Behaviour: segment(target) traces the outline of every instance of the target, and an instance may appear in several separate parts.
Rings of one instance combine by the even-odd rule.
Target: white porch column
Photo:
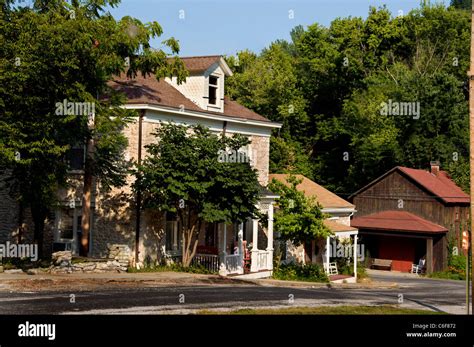
[[[329,235],[326,239],[326,258],[325,271],[328,272],[330,259],[330,238]]]
[[[258,267],[258,252],[259,254],[258,245],[258,224],[259,220],[257,219],[253,219],[252,222],[253,227],[252,228],[253,235],[252,238],[251,262],[251,267],[250,271],[253,272],[258,272],[259,268]]]
[[[268,251],[267,262],[267,269],[272,271],[273,267],[273,250],[274,252],[273,243],[273,205],[274,204],[270,203],[268,209],[268,220],[267,241],[267,246],[266,250]]]
[[[226,261],[226,255],[227,255],[226,251],[227,241],[226,236],[227,238],[227,227],[226,223],[223,223],[223,229],[222,246],[222,250],[220,260],[220,264],[219,275],[224,276],[228,275],[227,274]]]
[[[243,259],[244,255],[243,244],[243,223],[240,223],[238,227],[238,242],[239,262],[239,273],[240,271],[243,275],[243,266],[244,268]]]
[[[173,222],[172,227],[172,233],[173,243],[172,248],[173,250],[177,250],[179,249],[178,240],[178,223]]]
[[[357,249],[358,251],[357,243],[358,239],[358,235],[356,233],[354,236],[354,253],[353,251],[354,259],[354,276],[357,281],[357,270],[358,254]]]

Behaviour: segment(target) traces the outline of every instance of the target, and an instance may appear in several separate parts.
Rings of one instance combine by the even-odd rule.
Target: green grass
[[[465,275],[460,273],[453,272],[448,270],[445,271],[437,272],[435,272],[428,275],[427,276],[427,277],[432,278],[446,279],[457,280],[465,280]]]
[[[384,305],[385,306],[332,306],[310,307],[295,307],[275,309],[242,309],[231,311],[221,312],[223,311],[202,310],[197,312],[197,314],[206,315],[429,315],[444,314],[438,312],[423,310],[402,308]]]

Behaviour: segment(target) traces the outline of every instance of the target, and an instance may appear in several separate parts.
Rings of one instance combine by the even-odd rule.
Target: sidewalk
[[[375,269],[366,269],[366,271],[369,276],[374,275],[383,276],[389,278],[409,278],[414,279],[427,278],[427,277],[412,273],[396,271],[377,270]]]

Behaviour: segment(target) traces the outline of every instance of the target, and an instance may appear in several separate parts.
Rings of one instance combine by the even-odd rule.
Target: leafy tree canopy
[[[10,186],[13,195],[22,205],[31,207],[35,226],[35,239],[40,242],[44,223],[48,210],[55,205],[57,188],[67,184],[68,152],[75,146],[82,146],[88,138],[95,138],[94,158],[91,171],[105,187],[123,184],[127,166],[121,153],[128,143],[121,130],[134,114],[118,107],[124,102],[123,98],[109,90],[107,83],[114,75],[126,74],[130,76],[155,73],[157,78],[176,75],[181,82],[186,76],[182,61],[176,58],[170,61],[167,57],[178,53],[179,47],[178,42],[172,38],[163,42],[163,47],[157,50],[150,47],[149,40],[162,34],[162,29],[157,22],[143,23],[131,16],[116,20],[104,9],[108,6],[118,6],[119,0],[77,0],[69,2],[60,0],[36,0],[31,7],[12,1],[3,1],[0,10],[0,35],[2,48],[0,54],[0,169],[14,179]],[[68,111],[57,106],[64,102],[94,105],[86,112]],[[92,115],[95,121],[90,127]]]
[[[156,142],[146,146],[148,155],[138,168],[134,191],[142,193],[144,208],[150,208],[176,215],[183,234],[183,263],[188,266],[195,253],[199,234],[206,223],[214,222],[233,223],[258,215],[256,205],[258,201],[259,185],[256,170],[250,166],[250,161],[233,159],[231,155],[238,155],[241,148],[249,144],[249,140],[240,134],[222,137],[212,133],[208,128],[199,125],[191,126],[161,123],[155,133]],[[230,155],[222,156],[223,152]],[[247,157],[239,155],[240,159]]]
[[[245,51],[237,54],[240,65],[228,84],[227,93],[249,107],[273,120],[284,123],[282,129],[275,132],[271,143],[270,168],[273,173],[302,173],[345,197],[398,164],[426,170],[431,160],[439,160],[441,164],[464,189],[468,188],[464,170],[468,161],[468,83],[466,72],[469,67],[470,13],[453,7],[424,4],[419,8],[401,16],[393,16],[386,7],[370,8],[367,18],[352,17],[335,19],[328,28],[315,23],[306,28],[298,27],[293,30],[290,41],[276,41],[258,55]],[[419,115],[383,114],[382,106],[391,102],[408,102],[420,107]]]
[[[296,245],[298,245],[315,239],[319,237],[325,237],[330,234],[330,230],[324,225],[324,219],[328,217],[321,211],[321,207],[315,199],[306,197],[303,191],[298,190],[297,186],[303,181],[292,175],[288,176],[288,185],[277,180],[273,179],[269,186],[271,190],[280,195],[280,197],[277,201],[278,207],[274,216],[274,231],[279,234],[280,239],[292,241]]]

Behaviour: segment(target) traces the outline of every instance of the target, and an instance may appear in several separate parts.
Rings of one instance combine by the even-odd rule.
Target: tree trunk
[[[182,238],[182,263],[183,267],[189,267],[196,253],[197,247],[199,240],[199,235],[201,227],[201,222],[197,216],[193,216],[192,212],[189,208],[186,214],[181,214],[181,218],[183,222],[186,220],[186,224],[183,224]]]
[[[195,254],[198,240],[194,240],[195,239],[194,234],[196,227],[197,226],[193,225],[189,228],[187,228],[183,229],[183,249],[182,251],[183,257],[182,261],[183,267],[189,267]]]
[[[92,157],[93,153],[94,143],[93,139],[89,139],[87,143],[86,158],[84,172],[83,198],[82,205],[82,212],[81,223],[82,235],[81,240],[80,255],[87,257],[89,253],[89,242],[91,214],[91,205],[92,185],[93,181],[92,162]]]

